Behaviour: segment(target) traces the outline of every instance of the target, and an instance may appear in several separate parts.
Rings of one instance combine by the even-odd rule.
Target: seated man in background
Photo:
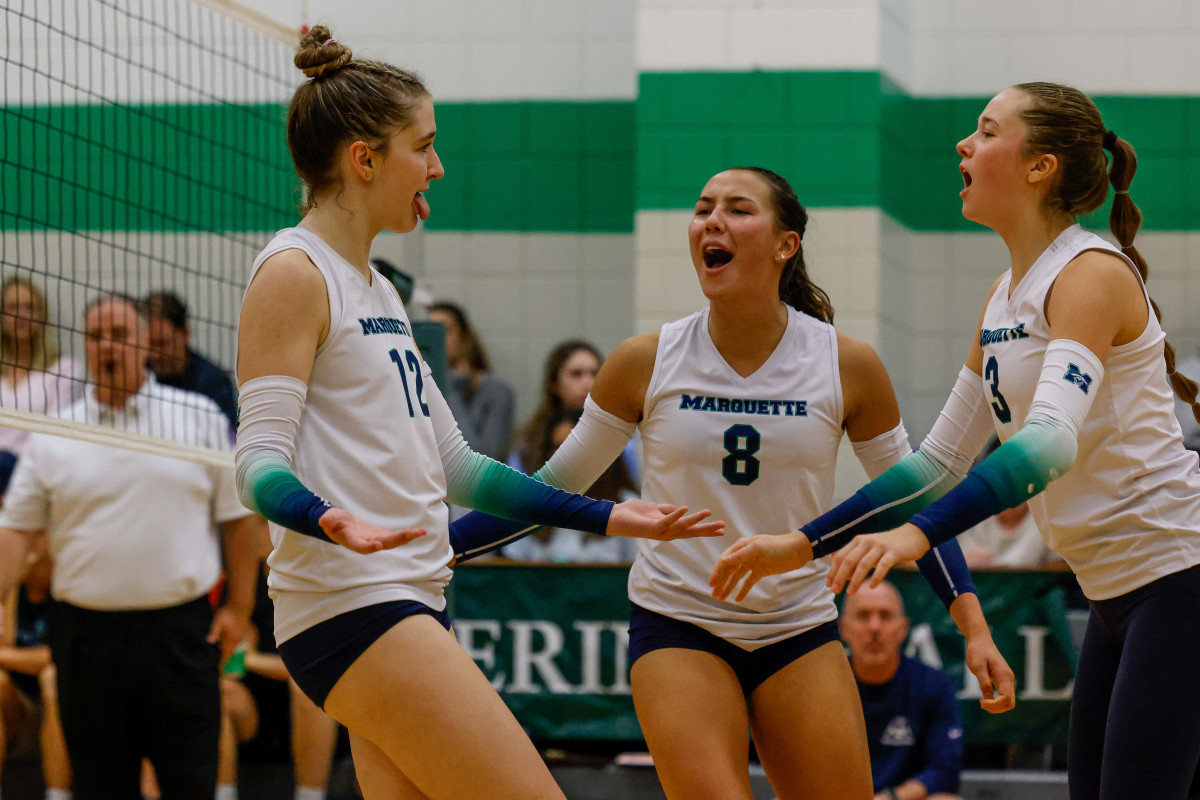
[[[957,800],[963,748],[954,683],[946,673],[903,655],[900,648],[910,631],[900,594],[893,585],[885,581],[876,589],[864,584],[855,595],[847,595],[839,623],[841,635],[850,650],[851,665],[857,681],[865,717],[871,761],[875,800]]]
[[[178,296],[170,292],[157,292],[145,298],[145,308],[149,323],[149,365],[158,381],[165,385],[196,392],[208,397],[216,403],[232,424],[236,425],[237,409],[237,393],[231,374],[191,349],[187,307]]]

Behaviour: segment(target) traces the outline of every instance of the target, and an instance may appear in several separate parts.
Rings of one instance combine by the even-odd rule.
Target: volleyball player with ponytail
[[[432,211],[424,193],[445,171],[433,145],[436,126],[431,96],[415,75],[382,62],[358,59],[323,26],[314,26],[302,40],[294,61],[306,74],[288,109],[288,145],[307,192],[307,208],[298,226],[279,231],[254,262],[239,324],[240,417],[236,476],[243,503],[271,521],[270,580],[279,652],[290,675],[311,700],[348,728],[360,787],[368,800],[476,798],[495,800],[563,800],[546,766],[487,678],[451,634],[444,590],[451,576],[446,500],[511,518],[614,535],[666,537],[720,534],[723,525],[700,513],[633,499],[616,505],[554,490],[469,449],[412,338],[408,315],[396,290],[369,264],[372,241],[383,230],[408,233]]]
[[[629,577],[631,683],[638,718],[667,797],[683,800],[751,800],[747,741],[750,733],[777,797],[867,800],[873,792],[865,727],[857,687],[838,637],[833,596],[824,583],[825,564],[760,584],[744,606],[713,599],[706,581],[714,561],[732,540],[760,530],[789,530],[832,506],[835,459],[842,436],[848,434],[868,474],[875,476],[911,452],[888,375],[871,347],[835,332],[829,299],[808,277],[801,247],[808,216],[785,179],[765,169],[736,168],[717,174],[704,186],[689,228],[691,259],[709,308],[621,344],[600,368],[580,422],[536,478],[575,491],[585,489],[621,452],[637,427],[641,433],[644,461],[643,498],[712,508],[727,524],[724,538],[674,543],[641,543]],[[992,642],[957,545],[930,554],[921,566],[968,639],[968,663],[980,681],[988,710],[1003,711],[1013,704],[1012,674]],[[457,557],[468,558],[504,541],[487,520],[468,514],[450,533]]]
[[[926,445],[842,505],[791,534],[739,541],[720,559],[711,580],[719,597],[838,549],[827,581],[834,588],[878,585],[894,563],[917,557],[994,513],[1028,501],[1042,535],[1073,569],[1092,606],[1074,685],[1068,771],[1072,800],[1184,799],[1200,756],[1200,697],[1193,672],[1200,661],[1200,477],[1196,454],[1184,448],[1170,389],[1196,409],[1196,385],[1174,371],[1174,356],[1145,287],[1147,265],[1132,243],[1142,216],[1128,195],[1137,162],[1130,144],[1106,128],[1093,102],[1075,89],[1046,82],[1012,86],[989,101],[973,133],[958,144],[964,182],[963,215],[1000,233],[1010,252],[1011,268],[994,283],[957,385]],[[994,428],[1004,443],[947,493],[926,506],[929,486],[941,491],[955,480],[939,462],[942,453],[972,454]],[[1109,223],[1120,249],[1078,226],[1076,218],[1102,205],[1111,182],[1115,194]]]

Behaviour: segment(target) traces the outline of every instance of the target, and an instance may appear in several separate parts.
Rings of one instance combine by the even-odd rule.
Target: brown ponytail
[[[1132,242],[1142,223],[1142,213],[1128,194],[1137,166],[1136,153],[1128,142],[1106,129],[1098,109],[1088,97],[1074,88],[1050,83],[1024,83],[1014,87],[1031,97],[1031,106],[1021,114],[1027,128],[1024,154],[1051,153],[1059,158],[1060,174],[1046,202],[1051,209],[1073,217],[1093,211],[1104,202],[1110,181],[1115,193],[1108,226],[1125,254],[1137,268],[1144,283],[1148,278],[1148,265]],[[1176,371],[1174,347],[1165,341],[1164,354],[1167,376],[1176,395],[1191,406],[1194,417],[1200,422],[1200,406],[1197,402],[1197,383]],[[1150,304],[1160,324],[1162,319],[1159,307],[1151,297]],[[1111,170],[1104,155],[1105,149],[1111,151]]]
[[[769,187],[778,229],[796,232],[802,238],[797,251],[784,266],[779,283],[779,296],[783,302],[799,311],[828,323],[833,323],[834,311],[827,293],[815,284],[808,275],[803,252],[803,238],[808,220],[807,212],[800,203],[789,183],[781,176],[770,170],[759,167],[734,167],[740,171],[747,171],[759,176]]]

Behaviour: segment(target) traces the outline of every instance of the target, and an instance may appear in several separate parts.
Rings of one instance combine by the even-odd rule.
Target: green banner
[[[628,602],[625,588],[627,569],[618,567],[466,565],[457,569],[450,596],[456,635],[534,739],[640,739],[628,678]],[[913,629],[905,646],[908,653],[946,669],[960,684],[960,702],[967,743],[1065,744],[1075,653],[1064,598],[1072,576],[1055,572],[978,572],[974,577],[997,644],[1017,676],[1018,708],[1003,715],[988,715],[978,707],[979,690],[972,675],[963,668],[964,644],[951,619],[918,573],[898,572],[893,578],[904,597]]]

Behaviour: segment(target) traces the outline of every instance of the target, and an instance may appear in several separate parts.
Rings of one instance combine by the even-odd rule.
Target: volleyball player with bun
[[[866,732],[856,683],[837,635],[837,613],[822,563],[758,585],[743,605],[713,599],[707,582],[713,563],[730,542],[758,530],[789,530],[832,506],[835,461],[841,437],[848,434],[867,473],[875,476],[911,452],[888,375],[871,346],[836,333],[829,297],[809,280],[801,246],[808,215],[783,177],[762,168],[736,168],[714,175],[701,192],[689,229],[691,259],[709,308],[621,344],[600,368],[582,419],[537,477],[567,489],[585,488],[615,459],[638,428],[644,455],[643,497],[712,507],[729,525],[724,539],[666,543],[641,542],[629,578],[631,683],[638,718],[667,797],[680,800],[750,800],[748,739],[751,734],[771,785],[780,798],[871,799],[872,783]],[[1013,705],[1013,675],[994,646],[957,545],[931,554],[921,565],[967,638],[967,660],[985,692],[984,708],[1002,712]],[[476,514],[458,521],[451,540],[461,557],[484,551],[503,536]]]
[[[793,534],[738,541],[721,559],[712,577],[718,596],[808,562],[839,547],[827,582],[836,589],[878,584],[894,564],[920,555],[995,513],[1028,501],[1044,540],[1072,567],[1092,606],[1074,685],[1068,767],[1072,800],[1139,798],[1183,800],[1200,756],[1200,694],[1194,686],[1200,656],[1200,477],[1196,454],[1184,448],[1170,389],[1196,409],[1196,385],[1174,371],[1174,356],[1145,287],[1147,265],[1132,243],[1142,216],[1128,195],[1137,160],[1130,144],[1107,129],[1093,101],[1075,89],[1046,82],[1013,85],[989,101],[973,133],[957,145],[965,185],[961,193],[964,216],[999,232],[1010,250],[1011,266],[993,285],[956,387],[926,444],[948,445],[962,457],[976,452],[993,428],[1004,443],[946,494],[920,511],[920,502],[894,505],[897,499],[952,481],[938,461],[939,448],[925,447],[842,505]],[[1075,220],[1104,203],[1110,181],[1115,193],[1109,223],[1120,249],[1081,228]]]
[[[615,505],[554,490],[469,450],[414,343],[406,313],[394,288],[368,265],[372,240],[382,230],[409,232],[431,212],[423,193],[444,172],[433,145],[436,130],[431,96],[414,75],[383,63],[358,59],[319,25],[302,39],[295,61],[308,77],[291,99],[287,128],[292,159],[308,190],[306,213],[298,226],[280,231],[255,261],[239,326],[240,423],[236,474],[243,502],[272,521],[271,586],[279,651],[289,672],[306,694],[349,729],[359,781],[367,798],[562,798],[544,763],[492,686],[450,633],[443,591],[451,576],[446,501],[518,519],[602,533],[661,537],[720,535],[723,525],[687,511],[637,500]]]

